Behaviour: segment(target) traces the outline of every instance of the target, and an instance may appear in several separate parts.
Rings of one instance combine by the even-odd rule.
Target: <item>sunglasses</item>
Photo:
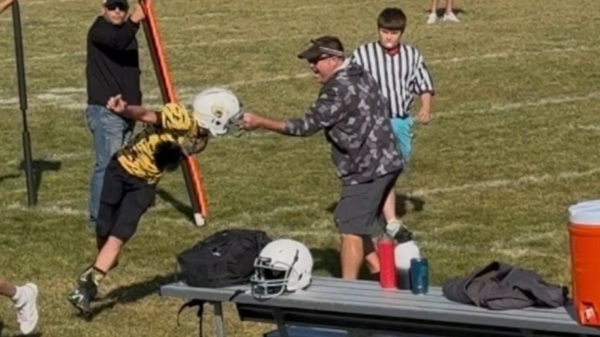
[[[122,11],[126,11],[128,10],[128,6],[124,4],[118,3],[114,3],[105,6],[108,10],[113,11],[117,9],[119,9]]]
[[[324,60],[328,59],[332,57],[331,55],[324,55],[319,57],[307,60],[309,64],[316,64],[323,60]]]

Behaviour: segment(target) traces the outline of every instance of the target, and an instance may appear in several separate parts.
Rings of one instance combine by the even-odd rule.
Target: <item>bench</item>
[[[253,298],[247,286],[220,288],[194,288],[179,282],[163,286],[160,290],[161,296],[176,297],[187,299],[199,299],[212,304],[215,309],[215,334],[219,337],[225,337],[221,303],[234,302],[241,320],[277,324],[277,331],[270,336],[288,337],[303,336],[344,336],[344,331],[369,331],[388,335],[452,337],[465,336],[524,336],[528,337],[539,336],[556,337],[565,336],[600,336],[600,329],[582,326],[576,322],[571,304],[557,309],[541,309],[529,308],[520,310],[494,311],[450,301],[443,296],[440,288],[432,287],[427,295],[415,295],[408,291],[396,290],[382,290],[377,282],[358,280],[353,281],[326,277],[314,277],[312,285],[306,291],[282,295],[276,298],[260,301]]]

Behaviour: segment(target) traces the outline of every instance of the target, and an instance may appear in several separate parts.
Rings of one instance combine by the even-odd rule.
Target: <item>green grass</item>
[[[91,323],[76,318],[65,297],[79,271],[93,258],[93,234],[86,226],[88,183],[92,164],[91,139],[83,116],[86,31],[98,11],[96,2],[22,0],[22,14],[33,155],[41,176],[38,208],[27,209],[24,173],[18,168],[21,161],[21,125],[18,105],[8,100],[18,96],[10,15],[0,17],[0,158],[5,164],[0,167],[0,274],[17,283],[33,281],[40,285],[41,329],[42,336],[190,336],[197,332],[193,310],[182,314],[182,327],[176,327],[175,318],[180,301],[157,296],[158,285],[168,281],[176,267],[175,255],[215,231],[236,226],[265,229],[271,236],[298,238],[315,250],[316,275],[338,275],[337,251],[338,243],[330,209],[340,191],[322,134],[301,140],[261,132],[211,141],[199,159],[209,199],[210,217],[208,227],[193,228],[179,210],[190,208],[180,171],[164,178],[157,206],[143,218],[135,238],[126,248],[120,267],[110,274],[101,289],[104,298],[96,305],[106,307]],[[598,0],[582,0],[577,2],[520,0],[486,1],[459,1],[461,24],[425,25],[427,1],[402,2],[410,20],[404,39],[419,47],[429,62],[437,88],[431,125],[417,126],[414,157],[410,172],[398,181],[398,192],[407,195],[404,221],[417,233],[425,255],[430,258],[432,283],[440,286],[447,278],[465,274],[495,259],[537,271],[551,282],[570,283],[566,207],[577,201],[596,197],[600,179],[597,125],[599,55],[593,18],[600,9]],[[169,0],[155,3],[174,80],[183,100],[207,86],[231,84],[250,110],[280,118],[300,115],[315,97],[318,87],[308,76],[306,66],[294,57],[312,38],[322,34],[339,34],[348,50],[375,37],[375,17],[385,5],[398,5],[397,1],[344,1],[339,5],[313,0],[300,4],[293,0],[224,1]],[[158,106],[158,90],[141,30],[144,102]],[[272,326],[239,322],[232,307],[226,307],[227,331],[233,336],[257,336]],[[2,336],[17,335],[14,313],[6,300],[0,311],[5,326]],[[209,310],[205,322],[205,334],[212,336]]]

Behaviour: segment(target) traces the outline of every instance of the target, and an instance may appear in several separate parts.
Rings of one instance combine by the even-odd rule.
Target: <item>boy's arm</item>
[[[159,113],[152,111],[148,110],[141,106],[129,105],[122,99],[120,95],[110,98],[107,104],[107,108],[114,113],[119,115],[127,119],[139,121],[147,123],[160,125],[161,119]]]
[[[3,0],[5,1],[0,1],[0,14],[1,14],[6,10],[13,4],[15,0]]]

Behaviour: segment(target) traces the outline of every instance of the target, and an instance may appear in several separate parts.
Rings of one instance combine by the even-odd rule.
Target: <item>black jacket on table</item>
[[[498,262],[493,262],[488,265],[475,271],[469,275],[452,279],[445,283],[442,289],[443,293],[449,300],[495,310],[521,309],[528,307],[556,308],[565,305],[568,300],[567,296],[568,288],[546,282],[538,274],[533,271],[519,268],[511,265]]]
[[[86,70],[87,82],[88,104],[105,106],[109,98],[120,93],[124,100],[133,105],[141,105],[142,96],[140,85],[140,75],[138,43],[136,37],[140,24],[127,20],[123,25],[117,26],[106,20],[103,16],[99,16],[89,29],[87,39],[87,63]]]

